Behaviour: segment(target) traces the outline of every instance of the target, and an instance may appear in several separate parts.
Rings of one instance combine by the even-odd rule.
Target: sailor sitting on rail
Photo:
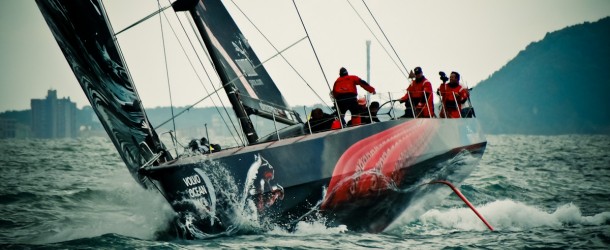
[[[210,146],[208,142],[207,138],[203,137],[200,140],[194,139],[191,140],[188,145],[192,152],[207,153],[211,152],[210,151]]]

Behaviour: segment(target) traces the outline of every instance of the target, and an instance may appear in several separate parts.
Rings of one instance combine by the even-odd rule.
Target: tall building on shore
[[[7,138],[12,138],[16,137],[16,121],[13,119],[9,119],[1,118],[0,116],[0,139]]]
[[[49,90],[46,99],[31,99],[31,128],[34,137],[41,138],[53,138],[76,137],[77,135],[78,129],[76,125],[76,111],[77,113],[76,103],[70,101],[69,97],[67,98],[57,99],[57,90]]]

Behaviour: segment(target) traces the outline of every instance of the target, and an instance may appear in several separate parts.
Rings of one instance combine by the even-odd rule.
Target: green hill
[[[530,44],[505,66],[477,85],[473,92],[473,104],[482,123],[484,131],[495,134],[557,134],[580,133],[610,133],[610,80],[608,75],[610,68],[610,16],[593,23],[585,23],[569,27],[547,34],[541,41]]]

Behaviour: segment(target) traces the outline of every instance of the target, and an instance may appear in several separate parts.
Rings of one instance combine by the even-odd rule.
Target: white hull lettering
[[[201,177],[200,179],[199,175],[194,175],[190,176],[183,178],[183,180],[187,187],[195,185],[201,183]]]
[[[188,191],[190,198],[195,198],[200,197],[207,194],[208,193],[205,187],[202,185],[203,186],[198,186],[188,189]]]

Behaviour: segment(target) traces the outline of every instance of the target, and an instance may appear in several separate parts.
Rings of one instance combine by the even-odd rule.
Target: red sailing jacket
[[[459,112],[461,108],[462,103],[468,99],[469,95],[468,91],[460,85],[452,87],[448,84],[442,84],[439,88],[440,95],[442,99],[443,108],[446,112],[441,112],[441,117],[456,118],[460,118]],[[457,102],[457,107],[455,106]]]
[[[347,76],[340,77],[335,81],[333,89],[333,96],[337,97],[335,96],[342,94],[352,94],[357,95],[357,90],[356,85],[359,85],[370,93],[374,93],[376,90],[365,81],[358,77],[353,75],[345,75]]]
[[[427,108],[425,104],[422,112],[423,117],[432,117],[434,113],[433,97],[432,90],[432,86],[429,80],[428,81],[425,77],[421,82],[417,83],[414,79],[407,89],[407,93],[400,100],[403,102],[408,101],[409,96],[413,99],[423,99],[418,102],[424,103],[424,92],[428,93],[427,102]],[[419,103],[414,103],[415,106]]]

